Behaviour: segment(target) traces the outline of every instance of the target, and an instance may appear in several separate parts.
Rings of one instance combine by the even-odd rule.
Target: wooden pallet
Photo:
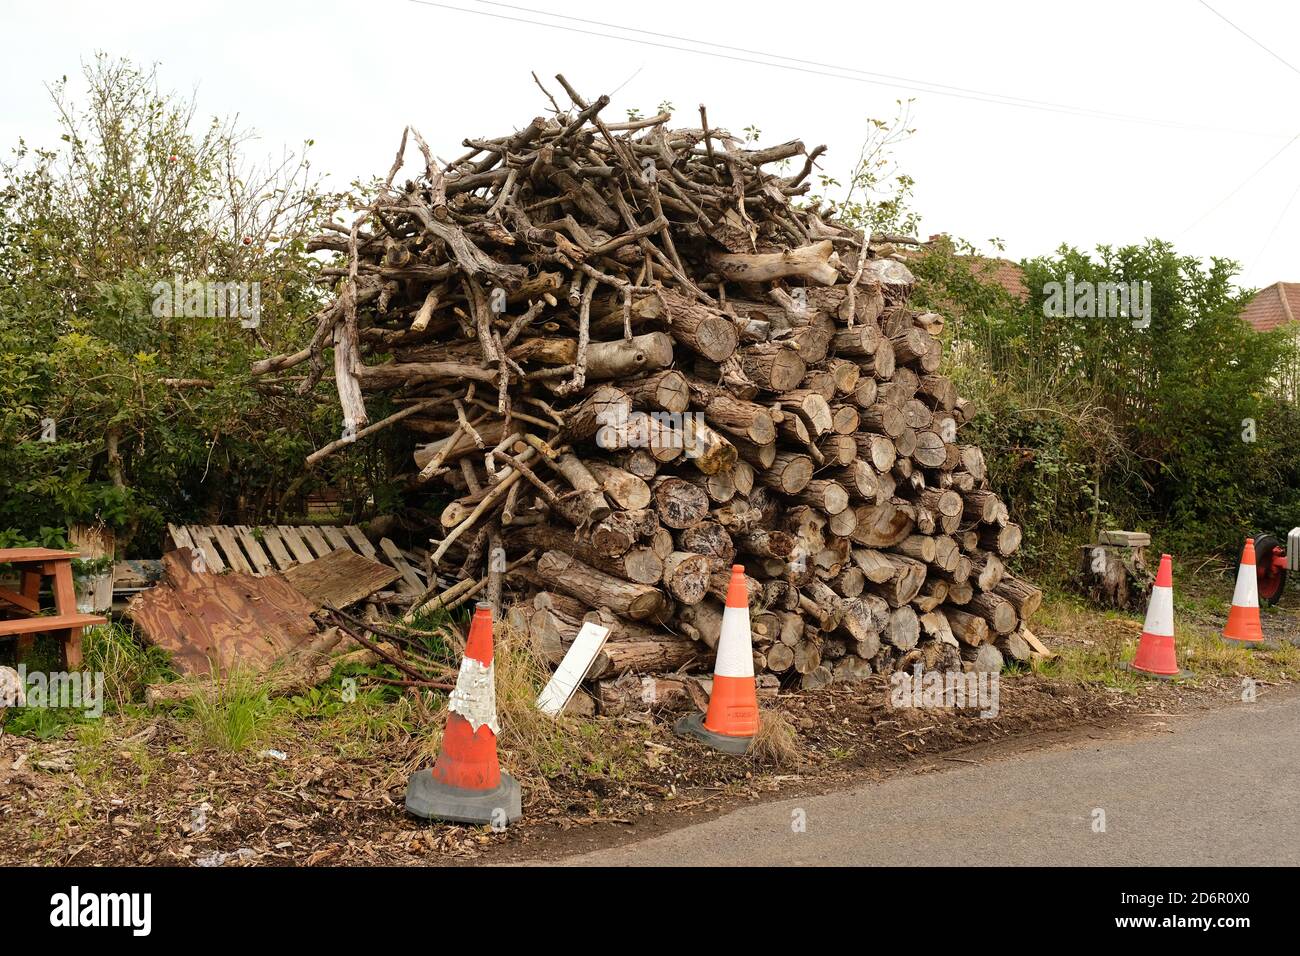
[[[207,568],[218,573],[228,569],[256,575],[264,575],[284,571],[316,560],[336,550],[349,550],[393,568],[401,575],[395,585],[401,594],[419,594],[425,589],[425,575],[391,539],[382,538],[378,550],[357,526],[262,526],[184,525],[168,524],[173,549],[186,547],[202,553]]]

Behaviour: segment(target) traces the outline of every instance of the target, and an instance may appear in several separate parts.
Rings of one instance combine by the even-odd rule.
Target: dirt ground
[[[0,864],[249,865],[449,864],[550,858],[642,838],[748,802],[815,792],[898,773],[931,772],[955,762],[976,763],[1008,752],[1088,737],[1102,737],[1241,699],[1238,676],[1216,674],[1178,682],[1138,681],[1126,688],[1027,671],[1002,676],[998,716],[986,720],[973,711],[895,709],[889,706],[889,682],[879,675],[860,685],[782,695],[770,705],[794,731],[794,754],[785,760],[727,757],[673,736],[669,716],[601,720],[602,747],[544,777],[525,778],[524,819],[504,832],[420,822],[403,812],[406,773],[428,761],[405,744],[349,751],[308,722],[266,749],[232,753],[196,746],[192,734],[173,716],[107,718],[47,740],[0,735]],[[1042,633],[1057,650],[1103,641],[1106,628],[1132,632],[1130,620],[1097,620],[1073,633]],[[1300,633],[1300,613],[1290,609],[1267,617],[1275,637]]]

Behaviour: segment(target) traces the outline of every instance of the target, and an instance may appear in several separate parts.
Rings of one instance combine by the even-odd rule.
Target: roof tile
[[[1300,315],[1300,283],[1277,282],[1259,291],[1246,306],[1241,317],[1258,331],[1267,331],[1296,320]]]

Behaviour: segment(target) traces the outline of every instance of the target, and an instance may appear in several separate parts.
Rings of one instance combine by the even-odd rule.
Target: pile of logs
[[[420,135],[408,129],[383,189],[351,226],[334,225],[312,247],[343,254],[324,276],[341,291],[317,316],[315,334],[304,350],[258,362],[257,375],[309,363],[308,389],[325,374],[329,350],[346,432],[311,461],[397,422],[420,437],[408,485],[442,494],[441,535],[432,542],[435,570],[457,583],[419,603],[481,595],[508,607],[547,657],[557,661],[585,619],[608,625],[612,633],[592,677],[710,669],[731,564],[747,569],[757,668],[809,688],[906,667],[1000,669],[1004,656],[1028,658],[1023,625],[1041,602],[1041,591],[1005,569],[1022,535],[987,482],[981,449],[960,439],[973,410],[940,371],[942,316],[908,306],[914,279],[904,262],[815,205],[796,206],[821,151],[795,141],[757,150],[710,124],[702,107],[698,128],[669,129],[667,114],[623,122],[605,122],[606,96],[587,102],[560,76],[572,104],[503,137],[465,140],[466,154],[450,162],[435,161]],[[424,156],[416,180],[393,185],[410,135]],[[399,411],[371,424],[364,397],[386,392]]]

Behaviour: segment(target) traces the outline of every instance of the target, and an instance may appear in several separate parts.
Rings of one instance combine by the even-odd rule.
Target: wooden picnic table
[[[76,670],[82,663],[81,637],[84,628],[106,623],[106,618],[78,612],[72,570],[72,560],[78,556],[78,552],[35,548],[0,549],[0,565],[11,565],[21,574],[18,592],[0,586],[0,613],[12,615],[0,620],[0,637],[17,636],[19,660],[29,653],[37,634],[48,633],[58,635],[63,643],[67,669]],[[44,577],[52,578],[53,614],[43,615],[40,603],[41,584]]]

